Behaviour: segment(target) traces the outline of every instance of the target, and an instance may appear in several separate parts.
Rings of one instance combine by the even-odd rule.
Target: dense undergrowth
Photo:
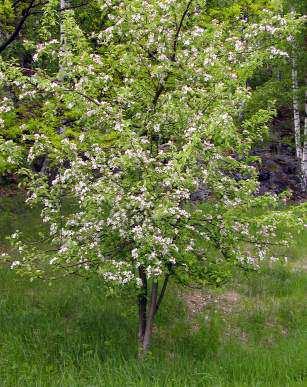
[[[156,321],[152,351],[142,363],[137,359],[136,337],[137,315],[134,297],[124,294],[117,297],[108,294],[98,278],[83,279],[78,277],[61,279],[49,286],[44,282],[30,282],[3,266],[0,271],[0,386],[178,386],[307,386],[306,350],[307,346],[307,304],[306,300],[307,282],[306,264],[307,238],[306,232],[297,242],[295,247],[288,251],[289,261],[287,266],[278,265],[262,269],[260,273],[240,273],[232,282],[218,289],[184,290],[172,284]],[[37,211],[25,209],[20,198],[2,198],[0,202],[1,213],[0,226],[1,252],[8,249],[4,237],[19,227],[31,238],[41,227]],[[193,311],[187,299],[195,305],[199,313]],[[205,300],[199,309],[199,300]]]

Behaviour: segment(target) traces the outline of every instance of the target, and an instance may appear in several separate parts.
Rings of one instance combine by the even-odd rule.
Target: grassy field
[[[15,275],[12,271],[5,268],[0,269],[0,386],[59,386],[63,387],[92,386],[272,386],[307,386],[307,236],[305,233],[288,255],[291,259],[288,265],[263,269],[260,273],[240,274],[233,282],[220,289],[186,290],[174,286],[170,288],[155,325],[152,351],[146,360],[141,363],[136,356],[136,312],[135,298],[123,293],[120,297],[111,297],[96,277],[89,280],[79,278],[71,278],[56,282],[51,286],[41,282],[30,282]],[[19,198],[9,199],[0,199],[0,226],[1,252],[7,249],[4,236],[19,226],[30,235],[41,227],[37,217],[37,211],[25,210]]]

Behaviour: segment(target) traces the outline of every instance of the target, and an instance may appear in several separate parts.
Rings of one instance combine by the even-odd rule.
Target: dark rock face
[[[264,149],[257,149],[254,153],[260,157],[262,161],[259,169],[260,193],[270,192],[279,193],[287,189],[289,189],[296,194],[300,194],[300,182],[298,176],[298,164],[294,155],[285,154],[273,155]]]
[[[261,157],[261,162],[258,166],[259,172],[260,190],[260,194],[267,192],[279,193],[288,189],[292,191],[295,199],[306,199],[306,193],[302,192],[300,184],[299,173],[299,166],[295,154],[294,137],[294,133],[292,117],[292,111],[285,108],[280,110],[277,116],[273,121],[271,128],[270,139],[262,144],[257,146],[252,154]]]

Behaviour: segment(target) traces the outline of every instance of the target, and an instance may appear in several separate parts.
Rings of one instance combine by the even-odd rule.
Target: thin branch
[[[169,280],[171,274],[170,272],[166,274],[165,277],[161,291],[156,304],[155,314],[156,314],[160,306],[165,294]]]
[[[30,15],[31,13],[31,9],[37,6],[38,5],[34,5],[35,1],[36,0],[32,0],[29,5],[24,12],[23,16],[22,17],[19,22],[15,28],[15,29],[8,39],[0,46],[0,53],[4,51],[18,36],[25,22]]]
[[[176,60],[176,54],[178,42],[178,40],[183,24],[185,18],[193,1],[194,0],[190,0],[187,5],[185,10],[182,15],[180,22],[176,31],[174,40],[173,45],[173,53],[171,57],[171,61],[175,62]]]
[[[73,92],[78,94],[91,102],[98,106],[102,105],[98,102],[98,101],[91,97],[81,92],[74,89],[63,89],[63,91],[69,92]]]
[[[99,260],[95,260],[91,259],[92,260],[86,260],[78,262],[73,264],[67,265],[56,264],[54,265],[63,269],[68,269],[73,267],[82,266],[82,265],[92,263],[99,262]]]
[[[190,0],[187,5],[183,13],[176,31],[173,44],[173,52],[170,58],[171,62],[176,62],[176,57],[178,41],[179,37],[183,24],[193,0]],[[153,104],[154,108],[155,108],[159,98],[164,91],[165,89],[165,84],[170,75],[170,71],[168,73],[164,79],[159,85],[154,96],[152,104]]]

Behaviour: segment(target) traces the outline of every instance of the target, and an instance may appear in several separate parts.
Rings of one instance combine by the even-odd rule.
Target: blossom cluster
[[[231,29],[227,23],[212,21],[210,27],[203,11],[206,2],[187,3],[171,0],[135,1],[106,2],[110,10],[108,21],[98,37],[98,47],[94,50],[76,23],[72,11],[65,16],[65,45],[57,49],[59,71],[51,76],[39,71],[29,78],[15,76],[18,68],[6,68],[6,81],[14,85],[18,98],[36,107],[37,118],[23,121],[24,140],[28,145],[28,202],[42,205],[41,218],[49,227],[48,233],[55,251],[52,255],[23,245],[18,237],[13,239],[20,256],[11,267],[30,272],[34,276],[41,276],[44,271],[63,270],[69,272],[94,269],[107,282],[125,285],[131,283],[141,287],[139,272],[141,267],[147,278],[158,278],[172,272],[182,279],[190,276],[208,280],[219,277],[227,264],[256,267],[266,258],[271,258],[271,247],[279,237],[280,223],[286,223],[291,231],[296,225],[291,212],[285,215],[276,211],[272,215],[248,216],[255,207],[273,206],[277,199],[257,196],[258,183],[256,171],[249,158],[249,152],[253,144],[262,138],[272,114],[271,107],[253,112],[245,111],[245,105],[253,96],[253,91],[246,86],[248,78],[274,55],[286,56],[276,41],[284,37],[285,43],[295,24],[294,16],[273,18],[265,13],[260,24],[240,23]],[[49,165],[49,176],[33,171],[33,162],[43,157]],[[42,53],[53,55],[56,41],[37,46],[37,58]]]

